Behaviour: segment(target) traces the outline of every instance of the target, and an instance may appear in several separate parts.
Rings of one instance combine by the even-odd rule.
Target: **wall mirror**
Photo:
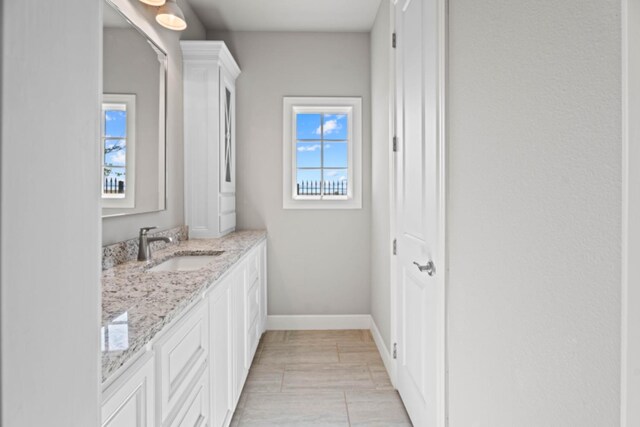
[[[103,217],[119,216],[164,210],[166,203],[166,168],[165,163],[166,141],[166,102],[167,54],[141,30],[129,21],[121,11],[108,0],[104,0],[103,17],[103,94],[101,114],[101,146],[102,160],[101,169],[102,177],[101,192]]]

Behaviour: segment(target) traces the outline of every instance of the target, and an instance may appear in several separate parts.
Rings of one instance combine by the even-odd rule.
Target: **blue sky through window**
[[[105,166],[126,166],[126,141],[122,139],[112,139],[105,141],[105,158],[104,160]]]
[[[348,117],[344,114],[301,113],[296,115],[296,150],[297,180],[298,185],[304,182],[346,183],[348,176]]]
[[[105,110],[105,137],[126,137],[126,111],[118,110]]]
[[[319,131],[317,134],[316,131],[320,128],[321,122],[321,114],[297,114],[296,120],[297,120],[297,140],[304,139],[315,140],[320,139]]]

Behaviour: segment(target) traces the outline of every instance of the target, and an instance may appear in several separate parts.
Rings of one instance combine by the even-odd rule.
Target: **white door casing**
[[[396,5],[396,133],[398,140],[396,159],[396,194],[397,278],[395,301],[395,335],[397,344],[396,385],[414,425],[432,427],[445,425],[445,294],[444,224],[445,178],[444,160],[445,122],[444,118],[445,56],[445,0],[401,0]]]

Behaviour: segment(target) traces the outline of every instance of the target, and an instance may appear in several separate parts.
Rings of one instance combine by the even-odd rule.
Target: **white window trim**
[[[104,167],[104,138],[105,134],[104,123],[105,108],[112,104],[126,104],[127,120],[126,142],[127,146],[126,155],[126,164],[125,168],[126,174],[126,186],[125,197],[119,198],[101,197],[103,208],[135,208],[135,144],[136,130],[135,125],[136,121],[135,117],[136,109],[136,96],[132,94],[103,94],[102,104],[101,129],[101,168]],[[102,196],[102,190],[104,183],[104,177],[101,169],[101,188],[100,193]]]
[[[358,97],[284,97],[283,102],[283,209],[362,209],[362,99]],[[346,113],[349,118],[348,175],[347,196],[325,196],[321,199],[314,197],[297,196],[295,175],[296,173],[296,125],[295,114],[302,112],[328,112],[326,111]]]

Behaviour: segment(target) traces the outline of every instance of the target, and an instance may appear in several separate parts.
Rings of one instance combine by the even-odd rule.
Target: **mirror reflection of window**
[[[126,141],[127,137],[126,132],[126,119],[127,113],[125,104],[120,104],[116,105],[105,105],[103,110],[104,114],[103,118],[104,122],[105,134],[103,137],[103,173],[104,179],[102,195],[103,198],[124,198],[126,189]]]
[[[133,155],[135,144],[135,95],[121,94],[105,94],[103,98],[102,111],[102,136],[101,140],[102,150],[102,197],[105,205],[112,207],[134,207],[135,174],[133,172]]]

